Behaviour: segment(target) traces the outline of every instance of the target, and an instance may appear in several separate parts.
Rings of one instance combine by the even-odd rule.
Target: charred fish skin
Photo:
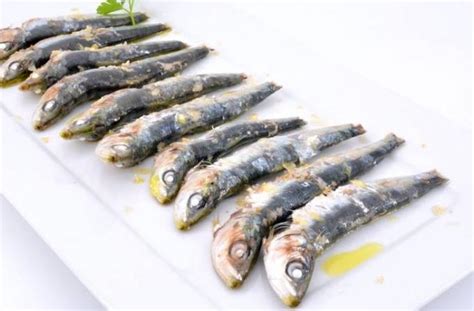
[[[42,130],[51,125],[74,109],[77,106],[86,100],[94,99],[118,89],[127,87],[140,86],[157,80],[161,80],[171,76],[183,70],[189,65],[203,58],[208,55],[209,51],[207,47],[202,46],[183,50],[162,56],[154,57],[119,66],[112,66],[93,69],[80,72],[70,76],[66,76],[47,90],[43,95],[35,112],[33,120],[33,127],[37,130]]]
[[[53,37],[42,40],[26,49],[17,51],[8,58],[0,67],[0,82],[4,83],[27,74],[45,63],[49,58],[52,52],[56,50],[80,50],[89,47],[103,47],[131,40],[143,38],[169,29],[169,26],[164,24],[143,24],[145,25],[114,27],[116,28],[90,28],[70,34]]]
[[[76,15],[48,18],[34,18],[25,22],[19,27],[8,28],[0,29],[0,59],[4,59],[20,49],[24,48],[41,40],[46,38],[81,30],[87,27],[102,28],[122,26],[131,24],[131,20],[128,14],[116,14],[107,16],[93,15]],[[138,12],[134,14],[135,21],[139,23],[148,19],[147,15],[143,13]]]
[[[162,144],[169,143],[185,135],[205,130],[235,118],[257,105],[280,88],[277,84],[269,82],[255,86],[215,95],[209,95],[198,98],[184,104],[172,107],[159,112],[152,113],[141,117],[133,122],[127,124],[115,132],[104,137],[97,146],[96,153],[103,161],[111,163],[118,167],[126,167],[135,165],[142,161],[149,156],[157,152],[157,148]]]
[[[363,126],[347,124],[343,125],[310,130],[286,136],[278,136],[270,138],[263,138],[252,144],[238,150],[231,155],[223,158],[204,168],[195,170],[189,173],[177,196],[174,211],[175,226],[179,229],[185,230],[215,209],[218,203],[225,198],[239,191],[252,181],[263,176],[283,170],[285,165],[289,163],[297,164],[306,163],[317,155],[324,149],[350,138],[365,133]]]
[[[185,140],[173,143],[156,156],[150,181],[150,189],[153,196],[161,203],[166,203],[173,199],[177,192],[187,172],[201,161],[205,160],[209,161],[213,159],[218,155],[235,147],[262,137],[268,137],[276,135],[280,133],[298,128],[305,124],[304,120],[297,118],[286,118],[284,119],[273,119],[258,121],[251,121],[222,125],[194,140]]]
[[[243,74],[204,74],[202,75],[173,77],[160,81],[145,85],[141,89],[131,88],[117,91],[103,97],[91,105],[90,108],[66,124],[60,134],[64,139],[71,139],[75,138],[90,141],[95,141],[100,139],[109,131],[126,119],[128,123],[145,114],[167,108],[175,104],[179,104],[221,88],[229,87],[240,83],[247,77]]]
[[[183,49],[188,46],[181,41],[163,41],[161,42],[154,42],[113,46],[100,49],[92,49],[72,51],[53,51],[48,62],[30,75],[20,86],[20,90],[28,90],[32,89],[35,93],[39,94],[65,76],[70,75],[83,70],[105,66],[118,65],[129,61],[133,61],[148,57],[150,57]]]
[[[250,189],[250,194],[246,197],[244,206],[234,213],[230,217],[222,226],[215,231],[211,248],[213,265],[220,278],[230,287],[236,287],[241,285],[248,275],[258,256],[263,238],[267,235],[271,227],[276,223],[286,220],[292,211],[304,205],[328,188],[335,188],[362,173],[368,171],[404,142],[404,140],[390,133],[383,139],[375,143],[339,154],[322,158],[311,164],[291,170],[273,181],[258,185]]]
[[[281,231],[276,233],[264,243],[264,260],[267,276],[273,289],[284,303],[289,306],[294,307],[300,303],[306,292],[312,276],[316,258],[329,246],[348,233],[362,226],[383,215],[398,209],[415,199],[420,197],[447,181],[436,171],[430,171],[415,175],[381,180],[369,183],[358,182],[341,187],[326,196],[322,195],[315,198],[303,207],[293,212],[290,223]]]

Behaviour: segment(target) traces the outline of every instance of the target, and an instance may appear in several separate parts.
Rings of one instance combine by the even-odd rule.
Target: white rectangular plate
[[[142,5],[154,20],[168,22],[174,27],[174,32],[155,40],[178,38],[191,44],[205,43],[218,51],[184,73],[244,72],[253,77],[248,84],[271,79],[281,83],[284,88],[242,119],[255,112],[260,118],[298,115],[319,126],[351,122],[363,124],[369,133],[324,152],[330,154],[379,139],[391,131],[406,139],[406,144],[369,173],[360,178],[364,180],[416,173],[435,168],[451,179],[449,185],[433,192],[391,217],[382,219],[345,238],[320,258],[310,289],[301,308],[413,308],[420,307],[471,270],[471,163],[470,132],[365,79],[358,75],[325,60],[299,42],[280,36],[261,22],[231,6],[212,3],[155,2],[142,0]],[[79,278],[105,306],[118,308],[159,307],[233,307],[276,308],[282,305],[269,286],[260,260],[242,288],[235,290],[227,289],[216,276],[210,263],[211,219],[217,216],[224,221],[235,208],[235,198],[226,200],[215,213],[187,232],[179,232],[174,228],[170,206],[161,206],[149,196],[147,182],[140,184],[133,183],[136,176],[147,178],[135,169],[118,169],[101,163],[94,153],[95,144],[61,140],[57,134],[63,122],[40,134],[31,129],[30,118],[39,97],[11,88],[1,90],[2,112],[2,176],[5,195]],[[384,245],[384,252],[343,276],[335,278],[325,275],[320,266],[327,257],[340,252],[354,249],[368,242],[377,242]],[[91,4],[76,3],[43,5],[28,1],[28,11],[21,8],[26,4],[10,1],[2,4],[3,12],[13,12],[3,17],[2,24],[15,25],[33,16],[52,16],[66,14],[72,8],[81,8],[85,13]],[[435,217],[431,207],[439,204],[447,208],[449,213]],[[150,168],[150,158],[138,167]],[[383,275],[384,283],[377,282]]]

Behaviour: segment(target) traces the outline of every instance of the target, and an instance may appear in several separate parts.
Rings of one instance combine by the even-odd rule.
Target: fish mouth
[[[27,91],[30,90],[34,92],[36,94],[40,94],[44,92],[46,88],[46,86],[41,80],[37,79],[34,78],[35,73],[33,72],[30,76],[19,85],[19,89],[23,91]]]
[[[225,284],[230,288],[235,289],[239,288],[242,284],[243,283],[243,279],[240,279],[232,277],[225,280]]]
[[[43,121],[41,118],[36,118],[38,119],[33,120],[33,127],[35,130],[40,131],[45,130],[48,126],[48,122]]]
[[[68,140],[73,138],[74,135],[72,131],[65,129],[64,129],[60,131],[59,135],[64,139],[68,139]]]
[[[215,260],[217,259],[213,256],[214,267],[217,273],[226,286],[233,289],[239,288],[243,284],[244,276],[239,273],[235,269],[230,263],[223,261]]]
[[[192,224],[180,218],[175,218],[174,221],[175,225],[178,230],[185,231],[189,230]]]
[[[158,200],[158,202],[162,204],[166,204],[170,202],[172,198],[172,196],[168,193],[167,189],[162,183],[160,174],[153,174],[150,179],[150,181],[149,185],[150,191],[153,197]]]
[[[282,302],[289,307],[293,308],[298,306],[299,305],[301,301],[301,297],[299,297],[291,295],[288,295],[281,298]]]

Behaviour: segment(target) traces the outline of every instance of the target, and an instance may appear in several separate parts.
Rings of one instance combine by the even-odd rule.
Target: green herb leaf
[[[96,10],[98,14],[103,15],[107,15],[113,12],[119,11],[124,9],[123,5],[123,1],[113,0],[107,0],[99,4]]]

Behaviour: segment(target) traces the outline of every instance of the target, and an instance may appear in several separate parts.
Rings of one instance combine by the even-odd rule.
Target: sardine
[[[179,104],[218,89],[232,86],[242,82],[247,77],[243,74],[203,74],[205,75],[185,76],[175,77],[145,85],[143,88],[131,88],[120,90],[105,96],[92,104],[90,108],[70,121],[66,125],[60,134],[63,138],[68,139],[77,138],[82,140],[95,141],[100,139],[109,131],[123,123],[132,121],[145,114],[167,108],[175,104]]]
[[[415,175],[381,180],[369,183],[364,183],[360,181],[341,187],[326,196],[322,195],[315,198],[303,207],[293,212],[290,222],[279,227],[280,232],[271,233],[269,238],[264,243],[264,261],[267,277],[273,289],[284,303],[289,306],[294,307],[300,303],[308,288],[312,275],[316,258],[330,245],[346,234],[356,229],[378,217],[393,211],[415,199],[422,196],[434,188],[448,181],[436,171],[430,171]]]
[[[0,67],[0,82],[3,83],[22,77],[45,63],[49,58],[52,52],[56,50],[80,50],[89,47],[95,47],[99,48],[131,40],[134,40],[152,35],[169,29],[169,26],[162,24],[145,24],[134,26],[125,26],[113,28],[89,28],[75,33],[48,38],[40,41],[34,45],[26,49],[18,51],[11,55]]]
[[[249,190],[250,194],[245,198],[243,207],[231,215],[229,219],[219,228],[214,233],[214,237],[211,249],[214,268],[223,281],[231,288],[240,286],[249,273],[259,254],[262,240],[267,235],[270,228],[276,223],[286,220],[292,211],[302,206],[316,196],[343,183],[372,168],[405,141],[390,133],[383,139],[370,145],[344,152],[340,154],[321,158],[311,164],[290,170],[275,180],[255,186]]]
[[[65,77],[48,89],[43,95],[35,112],[33,120],[33,127],[38,130],[43,130],[71,111],[77,106],[85,101],[98,98],[106,94],[121,88],[139,86],[158,80],[164,79],[181,71],[191,64],[203,58],[208,55],[209,51],[207,47],[202,46],[187,49],[160,56],[149,58],[118,66],[112,66],[92,69],[77,73],[73,75]]]
[[[270,138],[263,138],[250,145],[238,150],[229,156],[224,157],[210,165],[201,169],[196,169],[188,174],[177,196],[174,211],[174,220],[177,228],[185,230],[215,209],[218,203],[225,198],[238,192],[246,185],[260,177],[283,170],[288,164],[303,164],[314,158],[320,151],[350,138],[364,133],[365,131],[361,125],[342,125],[310,130],[285,136],[278,136]]]
[[[96,153],[103,161],[111,163],[118,167],[126,167],[134,165],[157,152],[161,146],[188,134],[209,129],[214,126],[235,118],[258,104],[281,87],[273,83],[264,83],[260,85],[214,95],[204,96],[183,104],[143,116],[133,122],[126,124],[115,132],[104,137],[97,146]]]
[[[161,42],[154,42],[134,44],[126,44],[98,49],[90,49],[74,51],[53,51],[48,62],[38,69],[33,72],[20,86],[20,90],[28,90],[32,89],[35,93],[39,94],[66,75],[70,75],[80,71],[104,66],[117,65],[127,62],[167,53],[186,48],[186,44],[179,41],[163,41]]]
[[[89,27],[98,28],[122,26],[131,24],[131,20],[128,14],[116,14],[107,16],[93,15],[76,15],[48,18],[34,18],[24,22],[21,26],[8,28],[0,29],[0,59],[4,59],[16,51],[26,47],[39,41],[46,38],[77,31]],[[134,18],[137,23],[145,21],[148,17],[143,13],[138,12],[134,14]]]
[[[258,121],[253,121],[241,122],[234,124],[228,124],[220,126],[200,137],[192,140],[185,140],[173,143],[156,156],[150,181],[150,189],[152,194],[159,202],[164,203],[169,202],[176,194],[187,172],[193,167],[201,161],[211,161],[221,154],[249,142],[256,140],[257,138],[273,136],[283,132],[297,128],[305,124],[303,120],[299,118],[287,118],[283,119],[273,119]]]

